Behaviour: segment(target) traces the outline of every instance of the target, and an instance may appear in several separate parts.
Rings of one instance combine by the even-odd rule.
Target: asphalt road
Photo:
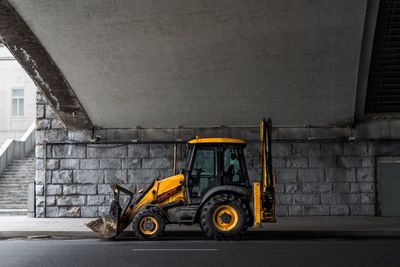
[[[71,267],[88,266],[182,266],[292,266],[400,266],[400,239],[300,239],[255,240],[227,241],[220,242],[201,239],[168,239],[150,242],[143,242],[134,240],[108,241],[92,239],[76,240],[57,240],[53,239],[35,240],[24,239],[4,240],[0,241],[0,266],[54,266],[58,267],[67,266]]]

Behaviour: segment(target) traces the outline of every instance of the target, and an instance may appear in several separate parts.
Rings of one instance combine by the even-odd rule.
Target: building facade
[[[36,105],[35,98],[37,89],[34,83],[24,70],[5,46],[0,45],[0,147],[6,139],[19,139],[34,121],[35,119]]]

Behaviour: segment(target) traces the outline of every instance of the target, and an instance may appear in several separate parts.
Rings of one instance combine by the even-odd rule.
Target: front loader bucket
[[[110,215],[106,215],[96,220],[90,222],[86,224],[89,228],[96,232],[100,234],[101,237],[106,239],[116,237],[117,235],[117,223],[114,218],[114,217]]]
[[[118,185],[111,185],[112,190],[114,194],[114,199],[111,204],[109,214],[86,224],[89,228],[96,232],[100,234],[101,237],[106,239],[115,237],[119,235],[123,230],[121,227],[123,226],[124,220],[120,221],[122,209],[120,205],[120,191],[130,196],[128,203],[129,205],[132,201],[134,193],[129,190],[122,187]],[[120,228],[120,230],[117,229]]]

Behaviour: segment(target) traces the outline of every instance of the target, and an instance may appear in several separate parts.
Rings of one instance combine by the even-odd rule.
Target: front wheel
[[[231,194],[220,194],[209,199],[203,206],[200,217],[200,226],[201,228],[209,238],[220,240],[235,239],[244,234],[249,226],[250,212],[245,202],[236,196]]]
[[[132,229],[136,237],[142,240],[154,240],[159,239],[165,230],[165,222],[162,215],[154,209],[147,209],[141,211],[136,214],[133,220],[132,225]]]

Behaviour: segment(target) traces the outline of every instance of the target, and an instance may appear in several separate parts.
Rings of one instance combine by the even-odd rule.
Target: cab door
[[[198,204],[205,193],[209,189],[216,186],[220,185],[220,162],[220,145],[197,145],[194,150],[188,173],[187,186],[188,190],[187,191],[189,200],[191,204]]]

